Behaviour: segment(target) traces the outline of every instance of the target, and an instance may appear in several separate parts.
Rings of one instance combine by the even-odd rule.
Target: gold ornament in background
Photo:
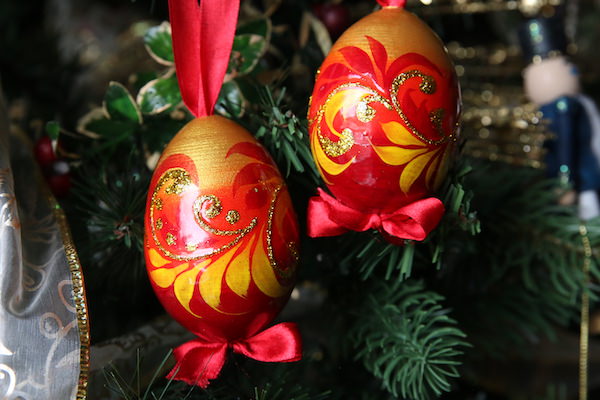
[[[469,156],[508,163],[512,165],[539,168],[544,168],[543,160],[545,153],[543,143],[549,136],[541,113],[535,105],[526,101],[520,87],[506,87],[487,85],[477,89],[468,89],[463,92],[464,113],[462,118],[463,128],[463,134],[466,139],[464,151]]]
[[[408,4],[414,8],[418,14],[426,15],[449,14],[468,14],[494,12],[510,11],[517,10],[527,16],[531,16],[536,15],[545,10],[551,9],[562,4],[563,0],[478,0],[474,1],[470,0],[409,0]]]
[[[511,46],[500,44],[495,44],[475,46],[463,46],[457,42],[450,42],[447,47],[448,52],[455,64],[457,76],[461,77],[468,76],[468,81],[461,82],[461,87],[468,87],[474,84],[478,85],[495,80],[505,82],[507,78],[517,80],[521,80],[521,73],[525,65],[521,55],[519,47],[515,45]]]
[[[480,46],[464,46],[457,42],[451,42],[446,49],[454,61],[457,74],[461,81],[463,106],[462,123],[462,134],[465,139],[464,153],[468,156],[507,163],[511,165],[538,168],[544,168],[545,151],[543,144],[550,136],[542,115],[537,106],[527,101],[522,86],[521,72],[525,66],[518,47],[499,44]]]

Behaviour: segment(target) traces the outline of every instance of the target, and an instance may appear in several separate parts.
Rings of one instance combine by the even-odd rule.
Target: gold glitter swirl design
[[[417,70],[410,70],[399,75],[393,80],[390,91],[393,107],[405,124],[415,136],[427,144],[436,146],[446,142],[454,138],[456,132],[452,132],[449,136],[444,133],[442,128],[441,119],[439,120],[439,124],[434,120],[434,116],[430,116],[436,130],[440,136],[440,139],[436,140],[429,139],[422,135],[412,124],[403,112],[399,104],[398,96],[398,92],[401,86],[405,84],[410,79],[417,78],[421,78],[421,82],[418,88],[425,94],[431,95],[435,93],[437,86],[435,80],[432,76],[426,75]]]
[[[442,127],[443,119],[445,113],[445,109],[439,108],[434,110],[430,113],[430,120],[438,132],[442,131]]]
[[[191,179],[189,174],[183,169],[177,168],[173,168],[175,169],[168,170],[163,176],[157,187],[162,186],[166,181],[170,180],[173,182],[165,188],[165,193],[169,194],[173,194],[180,195],[187,186],[191,184]]]
[[[348,152],[355,143],[352,131],[348,129],[343,130],[338,141],[335,142],[328,138],[322,135],[321,126],[327,107],[338,93],[345,90],[354,88],[366,90],[377,96],[370,88],[356,83],[346,83],[335,88],[328,96],[317,112],[316,119],[316,131],[322,150],[330,157],[338,157]]]
[[[176,240],[175,236],[171,233],[169,231],[166,236],[166,242],[171,246],[175,245],[176,244]]]
[[[366,99],[358,103],[356,110],[356,115],[360,122],[367,123],[371,121],[372,121],[376,114],[376,110],[367,103]]]
[[[210,202],[208,207],[205,212],[205,218],[212,219],[218,216],[222,211],[222,204],[219,198],[214,195],[204,195],[197,200],[194,205],[194,210],[196,215],[201,215],[201,208],[204,203]]]
[[[296,248],[296,244],[292,242],[287,244],[294,259],[294,264],[285,270],[280,267],[275,259],[272,243],[272,228],[273,220],[277,199],[284,185],[280,185],[275,189],[268,213],[268,218],[266,234],[267,248],[267,254],[270,265],[279,275],[285,279],[291,278],[294,272],[299,259],[298,252],[291,250]]]
[[[240,218],[240,215],[238,211],[234,210],[229,210],[225,218],[227,222],[233,225],[234,224],[238,222]]]
[[[244,228],[233,230],[225,230],[214,228],[204,221],[202,217],[202,205],[208,201],[213,201],[206,212],[207,218],[214,218],[219,215],[222,209],[220,200],[215,195],[206,195],[199,198],[194,204],[194,215],[197,223],[206,231],[214,234],[218,236],[225,236],[242,235],[240,239],[254,228],[258,222],[256,217],[252,219],[249,225]],[[216,210],[212,207],[216,204],[218,204],[218,208]]]
[[[339,140],[335,142],[326,137],[319,135],[319,141],[325,153],[330,157],[338,157],[346,153],[351,149],[354,144],[354,138],[353,133],[350,129],[346,128],[341,132],[341,136]]]
[[[444,143],[456,140],[458,124],[454,125],[452,133],[446,135],[443,129],[444,118],[446,110],[439,108],[432,110],[428,116],[432,126],[439,135],[437,140],[429,139],[419,132],[402,111],[398,95],[402,86],[412,79],[420,79],[418,87],[421,92],[427,95],[435,94],[437,90],[437,83],[434,77],[415,69],[400,74],[393,79],[389,89],[389,98],[369,87],[357,82],[350,82],[339,85],[329,92],[325,100],[319,107],[314,117],[314,133],[311,137],[311,149],[320,172],[326,183],[331,184],[327,177],[341,174],[354,162],[355,156],[343,163],[336,162],[333,158],[346,154],[354,146],[354,137],[348,127],[337,133],[333,126],[333,122],[339,113],[346,115],[353,111],[360,122],[367,123],[372,122],[377,114],[374,104],[379,104],[386,109],[397,113],[401,120],[380,123],[385,135],[393,145],[371,145],[381,160],[388,165],[404,165],[399,181],[400,189],[407,194],[413,185],[424,173],[427,188],[438,188],[444,173],[437,173],[447,167],[448,152],[438,147]],[[324,136],[321,130],[327,128],[329,135],[335,135],[339,138],[335,141]]]
[[[162,210],[163,206],[162,200],[158,196],[161,189],[167,182],[172,181],[165,189],[165,193],[169,195],[179,195],[184,192],[186,188],[192,184],[191,178],[188,172],[181,168],[174,168],[166,171],[159,179],[154,189],[151,200],[150,217],[151,234],[154,242],[163,255],[175,260],[182,261],[191,261],[204,259],[225,251],[233,247],[256,226],[258,221],[256,217],[245,228],[234,230],[222,230],[214,228],[205,222],[202,217],[202,204],[207,201],[212,201],[211,205],[207,208],[207,217],[213,218],[220,214],[222,208],[220,200],[215,195],[209,195],[203,196],[195,201],[193,210],[196,222],[206,231],[219,236],[235,236],[232,241],[224,245],[205,254],[190,256],[181,255],[173,253],[163,246],[157,235],[157,226],[158,220],[155,220],[155,209]],[[175,237],[169,232],[166,237],[167,244],[171,245],[175,244]],[[186,244],[186,250],[190,251],[194,251],[199,247],[195,244]],[[162,220],[160,225],[163,225]]]
[[[358,104],[356,110],[356,115],[359,121],[366,123],[370,122],[374,118],[376,114],[376,110],[370,106],[370,103],[377,102],[381,104],[385,107],[390,110],[392,109],[392,105],[388,102],[386,98],[378,94],[372,94],[363,98]]]

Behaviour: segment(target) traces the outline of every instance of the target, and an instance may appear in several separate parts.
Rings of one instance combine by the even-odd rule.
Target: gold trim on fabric
[[[87,303],[85,292],[84,280],[80,261],[73,243],[67,220],[62,209],[54,197],[50,195],[49,202],[59,227],[68,265],[70,270],[73,287],[73,297],[75,304],[80,342],[80,371],[76,396],[76,400],[86,400],[89,374],[90,356],[90,337],[87,307]]]

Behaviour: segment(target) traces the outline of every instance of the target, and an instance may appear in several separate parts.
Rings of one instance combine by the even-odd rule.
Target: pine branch
[[[331,392],[325,392],[317,395],[313,395],[305,388],[299,385],[296,385],[290,388],[283,387],[276,381],[267,383],[261,388],[255,387],[253,400],[325,400],[330,398]]]
[[[125,378],[114,366],[110,365],[103,370],[104,375],[108,389],[125,400],[229,400],[235,398],[242,398],[252,400],[325,400],[331,398],[331,392],[329,391],[313,395],[313,391],[298,384],[293,384],[292,374],[279,368],[274,371],[271,376],[263,376],[265,381],[258,384],[251,382],[249,375],[240,373],[238,364],[234,367],[229,362],[229,368],[224,370],[218,380],[211,383],[208,388],[201,388],[170,379],[162,379],[165,368],[171,356],[171,352],[167,353],[160,364],[156,367],[149,382],[144,386],[140,381],[140,377],[144,375],[141,370],[142,361],[138,350],[135,368],[130,378]]]
[[[270,87],[259,88],[260,98],[259,109],[254,117],[257,124],[256,137],[262,141],[287,177],[292,173],[297,174],[306,174],[313,185],[320,183],[320,178],[313,160],[308,142],[307,122],[298,118],[284,103],[286,90],[283,86],[276,97]]]
[[[450,391],[452,379],[459,376],[457,368],[460,363],[459,358],[468,344],[464,341],[465,335],[456,326],[456,322],[448,316],[448,310],[442,308],[443,297],[433,292],[425,290],[423,283],[409,280],[375,287],[364,308],[357,318],[355,329],[352,333],[358,353],[357,358],[363,361],[366,368],[382,381],[383,386],[395,396],[400,396],[414,400],[428,399]]]
[[[91,255],[99,266],[110,265],[110,269],[115,271],[132,270],[139,275],[140,271],[144,265],[143,256],[143,221],[146,197],[150,176],[145,168],[140,169],[131,157],[121,171],[102,167],[99,171],[90,167],[81,169],[73,191],[73,196],[89,235],[84,252]]]
[[[469,243],[454,243],[453,257],[446,257],[445,264],[432,284],[452,302],[455,315],[478,349],[478,353],[501,357],[514,348],[525,349],[544,335],[552,339],[556,325],[565,325],[578,318],[578,304],[583,282],[583,245],[579,228],[581,223],[576,216],[574,207],[559,206],[557,202],[559,185],[556,181],[543,179],[539,171],[486,163],[474,163],[474,170],[468,177],[466,185],[475,195],[473,202],[478,211],[482,232]],[[600,240],[597,220],[587,222],[589,241],[597,244]],[[598,276],[597,261],[592,261],[592,275]],[[593,296],[599,289],[593,286],[589,288]]]

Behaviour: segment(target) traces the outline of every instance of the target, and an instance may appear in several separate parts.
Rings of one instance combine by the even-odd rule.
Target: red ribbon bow
[[[365,231],[371,229],[377,229],[395,237],[420,241],[425,239],[430,232],[436,227],[445,211],[443,203],[438,199],[433,197],[421,199],[402,207],[393,213],[385,214],[362,212],[345,205],[319,188],[317,196],[310,199],[308,207],[308,233],[309,237],[337,236],[350,230],[357,231]]]
[[[291,362],[300,360],[302,356],[302,350],[301,336],[295,323],[280,323],[249,338],[240,341],[210,343],[197,338],[174,349],[174,355],[177,363],[166,378],[184,381],[191,385],[196,385],[206,388],[211,380],[217,378],[224,364],[229,347],[235,352],[256,360],[266,362]]]

